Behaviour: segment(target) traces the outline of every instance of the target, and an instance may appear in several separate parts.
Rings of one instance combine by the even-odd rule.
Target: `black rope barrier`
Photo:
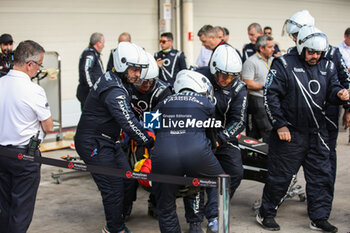
[[[0,155],[2,155],[22,161],[30,161],[53,166],[58,167],[66,168],[79,171],[88,172],[120,177],[128,179],[147,180],[154,182],[166,183],[179,185],[199,187],[217,187],[218,183],[218,177],[209,178],[191,177],[187,177],[167,175],[150,173],[144,173],[127,170],[118,169],[109,167],[105,167],[93,165],[89,165],[81,163],[50,158],[37,156],[33,156],[21,153],[16,152],[0,147]]]

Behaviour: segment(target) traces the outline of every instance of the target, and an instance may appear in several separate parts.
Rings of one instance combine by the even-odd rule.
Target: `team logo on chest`
[[[166,58],[162,61],[164,61],[163,66],[165,66],[166,67],[170,65],[170,63],[171,63],[169,58]]]
[[[139,100],[137,103],[138,108],[140,108],[143,112],[147,110],[148,108],[148,103],[147,102],[143,100]]]
[[[310,92],[311,93],[315,95],[319,93],[321,87],[320,83],[316,80],[310,80],[308,84],[308,88]]]

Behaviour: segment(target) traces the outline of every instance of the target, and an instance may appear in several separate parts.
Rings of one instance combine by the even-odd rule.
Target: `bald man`
[[[128,32],[124,32],[120,34],[118,38],[118,45],[121,42],[131,42],[131,36]],[[107,65],[107,71],[113,70],[112,69],[114,65],[113,62],[113,53],[115,50],[116,49],[112,49],[111,51]]]

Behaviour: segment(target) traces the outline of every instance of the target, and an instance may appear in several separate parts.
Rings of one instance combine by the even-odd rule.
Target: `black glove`
[[[151,136],[150,139],[144,146],[148,149],[152,149],[154,146],[155,141],[154,140]]]

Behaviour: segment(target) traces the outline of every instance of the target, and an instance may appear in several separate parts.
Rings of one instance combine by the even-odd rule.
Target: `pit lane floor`
[[[100,195],[98,190],[90,175],[73,174],[72,176],[78,175],[77,177],[65,180],[63,179],[60,184],[56,184],[51,177],[52,172],[57,172],[59,168],[46,165],[43,165],[41,172],[42,176],[37,198],[33,220],[27,233],[69,233],[73,232],[78,233],[100,233],[102,228],[105,224],[104,214]],[[343,233],[350,232],[350,145],[348,145],[348,132],[339,132],[337,151],[338,151],[338,166],[336,186],[332,212],[329,221],[338,227],[339,231]],[[242,180],[241,184],[237,190],[235,195],[231,202],[230,211],[230,232],[242,233],[269,232],[262,229],[255,221],[255,213],[252,209],[253,203],[260,198],[262,194],[263,184],[254,181]],[[287,199],[279,209],[276,220],[281,226],[280,233],[303,232],[313,232],[309,227],[309,221],[305,202],[300,202],[298,196],[291,199]],[[148,193],[140,187],[138,193],[138,199],[134,204],[132,214],[130,218],[126,223],[129,229],[135,233],[140,233],[159,232],[158,222],[154,218],[147,216],[147,205]],[[181,199],[177,199],[177,211],[181,225],[182,232],[187,232],[189,227],[185,220],[183,203]],[[62,156],[69,155],[73,157],[77,155],[75,151],[68,149],[60,150],[42,153],[44,157],[59,158]],[[298,183],[305,187],[302,168],[298,175]],[[203,230],[206,231],[206,219],[202,225]]]

